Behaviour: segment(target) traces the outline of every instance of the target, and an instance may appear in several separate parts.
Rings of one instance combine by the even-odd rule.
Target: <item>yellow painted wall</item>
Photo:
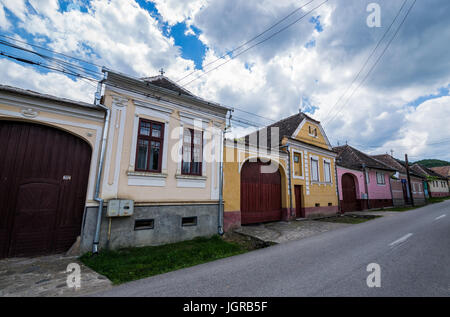
[[[223,186],[224,208],[224,212],[239,211],[240,209],[240,189],[241,177],[240,170],[243,164],[251,158],[256,156],[271,159],[279,163],[281,166],[280,171],[282,188],[281,186],[282,198],[282,208],[287,208],[289,205],[289,198],[287,194],[288,183],[287,172],[287,163],[279,157],[267,155],[259,155],[255,152],[251,151],[246,151],[242,149],[229,146],[225,146],[224,151],[224,188]]]
[[[319,127],[319,125],[309,121],[305,121],[305,122],[301,129],[296,136],[297,139],[303,142],[306,142],[319,147],[326,149],[328,149],[328,146],[326,140]],[[317,129],[317,137],[311,136],[309,133],[309,127],[311,126]]]

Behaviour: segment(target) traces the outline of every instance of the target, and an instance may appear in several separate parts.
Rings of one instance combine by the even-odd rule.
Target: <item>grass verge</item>
[[[219,236],[214,236],[210,238],[199,237],[193,240],[158,246],[154,246],[133,248],[129,248],[113,251],[104,251],[95,256],[90,253],[85,254],[79,258],[83,263],[97,272],[105,276],[111,280],[113,284],[118,284],[184,268],[243,253],[247,252],[248,248],[238,243],[226,241]]]
[[[370,215],[339,215],[335,216],[326,218],[316,219],[316,221],[330,222],[339,223],[356,224],[365,222],[376,218],[381,217],[382,216]]]

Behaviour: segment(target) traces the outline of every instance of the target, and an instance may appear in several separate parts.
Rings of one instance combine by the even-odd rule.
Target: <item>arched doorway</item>
[[[343,212],[355,211],[359,209],[359,206],[356,194],[356,184],[354,178],[354,176],[348,173],[347,173],[342,176],[342,189],[343,201],[341,205],[341,208]]]
[[[282,215],[281,198],[281,175],[279,169],[272,173],[261,173],[261,166],[271,163],[262,163],[259,159],[256,163],[247,161],[243,166],[241,170],[241,223],[246,224],[262,222],[277,221],[281,220]]]
[[[64,252],[73,244],[80,232],[88,181],[91,156],[91,148],[85,141],[64,131],[43,125],[22,122],[0,121],[0,257],[28,256]]]

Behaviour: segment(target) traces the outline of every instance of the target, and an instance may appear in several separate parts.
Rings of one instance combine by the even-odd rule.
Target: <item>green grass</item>
[[[449,197],[441,197],[429,198],[428,201],[430,203],[439,203],[450,199],[450,195]]]
[[[357,224],[361,223],[377,218],[382,216],[369,215],[371,216],[353,215],[345,215],[341,216],[335,216],[326,218],[318,219],[317,220],[317,221],[330,222],[338,223]]]
[[[416,206],[398,207],[386,208],[382,209],[370,210],[371,211],[387,211],[402,212],[414,209],[420,208],[425,206],[427,205],[419,205],[421,206]],[[439,203],[444,201],[450,199],[450,197],[437,197],[435,198],[431,198],[427,199],[427,202],[430,204]]]
[[[214,236],[210,238],[197,238],[192,240],[159,246],[132,248],[123,249],[115,251],[103,251],[94,257],[90,252],[85,254],[79,258],[83,263],[94,270],[110,279],[114,284],[118,284],[151,276],[176,270],[247,252],[245,248],[239,244],[225,241],[219,236]]]

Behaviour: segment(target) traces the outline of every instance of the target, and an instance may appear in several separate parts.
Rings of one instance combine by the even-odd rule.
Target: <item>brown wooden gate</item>
[[[342,176],[342,190],[343,200],[341,206],[341,208],[342,212],[346,212],[359,210],[359,204],[357,200],[356,191],[356,185],[353,176],[347,173]]]
[[[241,223],[246,224],[281,220],[281,175],[278,169],[275,173],[261,173],[261,167],[265,164],[259,161],[257,162],[245,162],[241,171]]]
[[[28,256],[64,252],[73,244],[80,232],[90,168],[91,148],[86,142],[75,136],[57,129],[42,125],[20,122],[0,121],[0,257]]]

